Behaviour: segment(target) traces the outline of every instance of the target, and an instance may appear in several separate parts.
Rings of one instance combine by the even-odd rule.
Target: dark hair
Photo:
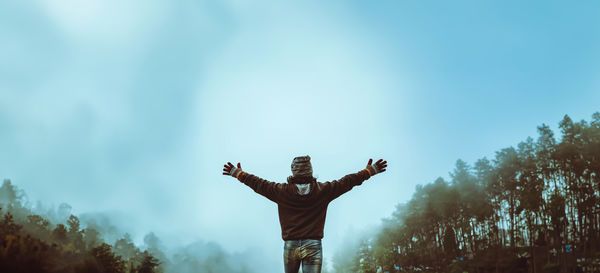
[[[313,182],[316,182],[316,178],[315,178],[311,176],[289,176],[287,179],[288,183],[293,184],[305,184]]]

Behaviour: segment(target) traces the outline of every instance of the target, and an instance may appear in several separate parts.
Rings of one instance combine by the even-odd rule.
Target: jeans
[[[302,273],[320,273],[322,265],[322,249],[321,240],[311,239],[304,239],[302,240],[289,240],[284,242],[284,251],[283,256],[285,273],[298,273],[300,265],[302,263]]]

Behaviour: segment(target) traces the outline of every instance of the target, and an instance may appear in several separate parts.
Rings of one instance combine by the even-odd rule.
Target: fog
[[[128,233],[136,245],[144,245],[144,237],[153,231],[168,254],[222,253],[233,261],[241,255],[273,273],[281,271],[283,246],[276,205],[230,177],[220,175],[224,162],[241,162],[243,170],[274,182],[285,182],[294,156],[310,155],[318,181],[330,181],[364,168],[369,158],[385,158],[389,163],[388,171],[371,179],[334,201],[329,207],[323,243],[325,259],[329,260],[357,231],[370,230],[393,212],[396,204],[409,200],[417,184],[427,183],[452,169],[457,157],[471,162],[533,134],[540,123],[554,124],[567,112],[577,121],[595,111],[600,94],[595,73],[600,63],[588,61],[597,57],[599,38],[589,34],[599,29],[590,7],[549,7],[544,14],[535,13],[535,5],[523,7],[515,1],[503,9],[482,3],[427,5],[391,2],[368,6],[357,1],[288,3],[228,1],[185,1],[176,3],[156,1],[10,1],[0,3],[0,36],[4,42],[0,54],[0,177],[9,179],[26,192],[30,203],[57,213],[55,220],[73,214],[102,231],[110,242]],[[577,19],[561,26],[553,20],[558,15],[578,14]]]

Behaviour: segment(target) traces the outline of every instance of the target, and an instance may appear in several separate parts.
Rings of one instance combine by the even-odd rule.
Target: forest
[[[195,242],[171,251],[166,251],[159,238],[151,232],[144,236],[143,250],[134,244],[130,234],[121,232],[110,222],[100,216],[87,217],[83,218],[70,214],[71,206],[63,202],[56,210],[46,210],[34,209],[27,203],[25,193],[6,179],[0,188],[0,272],[21,273],[161,273],[221,272],[248,273],[255,272],[247,265],[250,258],[241,254],[228,254],[215,242]]]
[[[349,249],[335,254],[334,267],[336,273],[357,272],[511,272],[600,272],[600,113],[595,112],[590,122],[583,120],[575,123],[567,114],[559,123],[560,135],[558,139],[547,125],[543,124],[537,128],[538,133],[537,140],[529,137],[517,145],[496,151],[493,159],[481,158],[472,165],[458,159],[448,179],[439,178],[429,184],[417,186],[413,196],[408,202],[397,205],[393,214],[384,219],[379,230],[372,235],[364,236]]]
[[[0,191],[0,200],[3,206],[0,210],[2,217],[0,221],[0,272],[40,272],[71,272],[76,273],[80,272],[101,273],[105,272],[126,273],[153,273],[158,272],[160,263],[155,255],[160,252],[155,249],[141,251],[131,242],[131,238],[127,234],[112,245],[107,244],[103,239],[99,231],[91,227],[82,230],[79,218],[73,215],[69,216],[65,223],[52,224],[46,217],[34,213],[22,203],[24,193],[14,186],[9,179],[4,181]]]

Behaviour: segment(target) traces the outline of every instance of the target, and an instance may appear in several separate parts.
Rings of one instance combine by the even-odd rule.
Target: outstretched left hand
[[[369,159],[368,163],[366,168],[370,175],[372,176],[379,173],[384,172],[386,171],[387,165],[387,161],[385,161],[382,159],[380,159],[373,164],[372,165],[373,160],[371,159]]]

